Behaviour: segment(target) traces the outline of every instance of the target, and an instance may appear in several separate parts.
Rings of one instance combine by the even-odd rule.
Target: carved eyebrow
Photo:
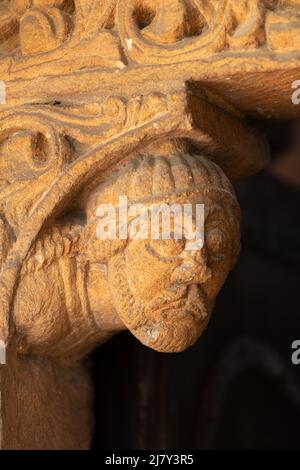
[[[153,256],[157,258],[161,261],[172,263],[177,262],[180,260],[180,254],[176,256],[170,257],[165,257],[156,252],[156,251],[150,244],[146,244],[145,247],[146,251]]]

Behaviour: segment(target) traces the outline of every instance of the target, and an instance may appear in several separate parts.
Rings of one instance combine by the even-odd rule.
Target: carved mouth
[[[188,286],[181,285],[174,285],[170,287],[159,297],[154,300],[149,307],[153,309],[153,310],[157,310],[161,311],[165,309],[169,309],[170,307],[175,305],[185,300],[187,295]]]
[[[146,322],[132,330],[133,334],[144,344],[155,350],[162,352],[178,352],[183,351],[193,344],[201,335],[206,327],[209,314],[209,310],[206,307],[205,297],[201,294],[201,286],[194,284],[195,285],[185,286],[186,295],[176,300],[166,303],[156,310],[152,310],[151,315]]]
[[[184,286],[184,293],[180,298],[170,302],[165,303],[156,309],[157,314],[164,316],[172,315],[173,316],[180,316],[189,314],[196,320],[206,318],[208,314],[206,309],[203,304],[200,293],[200,286],[197,284],[192,284],[194,285]]]

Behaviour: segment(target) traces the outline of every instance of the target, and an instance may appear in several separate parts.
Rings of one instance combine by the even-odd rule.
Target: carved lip
[[[177,311],[180,315],[184,310],[184,315],[189,314],[196,320],[203,318],[204,314],[206,316],[205,312],[201,307],[203,304],[200,297],[200,287],[198,284],[196,284],[185,286],[184,293],[179,299],[167,303],[156,309],[159,314],[165,314],[168,312],[174,315]]]
[[[187,293],[188,287],[187,285],[177,285],[175,284],[171,286],[164,293],[164,295],[157,298],[151,303],[151,307],[155,310],[162,310],[180,302],[185,298]]]

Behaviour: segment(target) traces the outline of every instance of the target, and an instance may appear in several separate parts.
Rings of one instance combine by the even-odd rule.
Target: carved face
[[[220,168],[204,157],[193,155],[172,155],[165,157],[147,157],[138,159],[109,180],[107,184],[101,185],[91,194],[87,206],[86,254],[91,262],[107,264],[107,280],[112,302],[121,321],[142,343],[158,351],[167,352],[175,352],[185,350],[197,340],[206,328],[216,297],[236,259],[239,246],[239,209],[230,183]],[[145,232],[141,229],[142,237],[131,236],[129,230],[123,240],[100,237],[97,229],[100,215],[99,204],[109,203],[113,209],[108,218],[115,213],[115,209],[120,202],[120,194],[126,194],[129,205],[138,206],[146,204],[148,211],[155,204],[166,204],[168,208],[178,206],[186,208],[188,203],[195,217],[193,231],[196,237],[200,230],[197,204],[204,205],[204,245],[196,243],[200,240],[177,239],[172,233],[172,228],[177,234],[178,220],[170,220],[170,239],[164,239],[162,227],[153,235],[153,219],[149,220]],[[132,212],[128,210],[128,226],[135,221],[136,215],[130,216]],[[189,228],[186,226],[181,228],[180,235]],[[159,218],[154,222],[157,228]]]
[[[205,330],[215,299],[225,280],[232,266],[233,245],[236,244],[237,222],[219,205],[206,198],[205,203],[205,244],[202,250],[190,251],[185,240],[132,240],[128,244],[126,248],[111,258],[108,263],[108,279],[113,301],[121,320],[142,343],[158,351],[165,352],[175,352],[184,350],[193,344]]]

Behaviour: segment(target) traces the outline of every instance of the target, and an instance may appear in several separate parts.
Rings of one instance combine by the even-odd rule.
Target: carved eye
[[[225,254],[227,242],[225,234],[222,230],[218,228],[215,228],[210,230],[209,229],[206,233],[205,240],[205,245],[207,249],[209,256],[216,258],[223,257],[221,256]]]
[[[151,240],[149,247],[151,251],[154,255],[158,256],[161,258],[173,258],[178,256],[181,254],[185,247],[185,240],[177,240],[173,238],[169,239],[171,240]]]

